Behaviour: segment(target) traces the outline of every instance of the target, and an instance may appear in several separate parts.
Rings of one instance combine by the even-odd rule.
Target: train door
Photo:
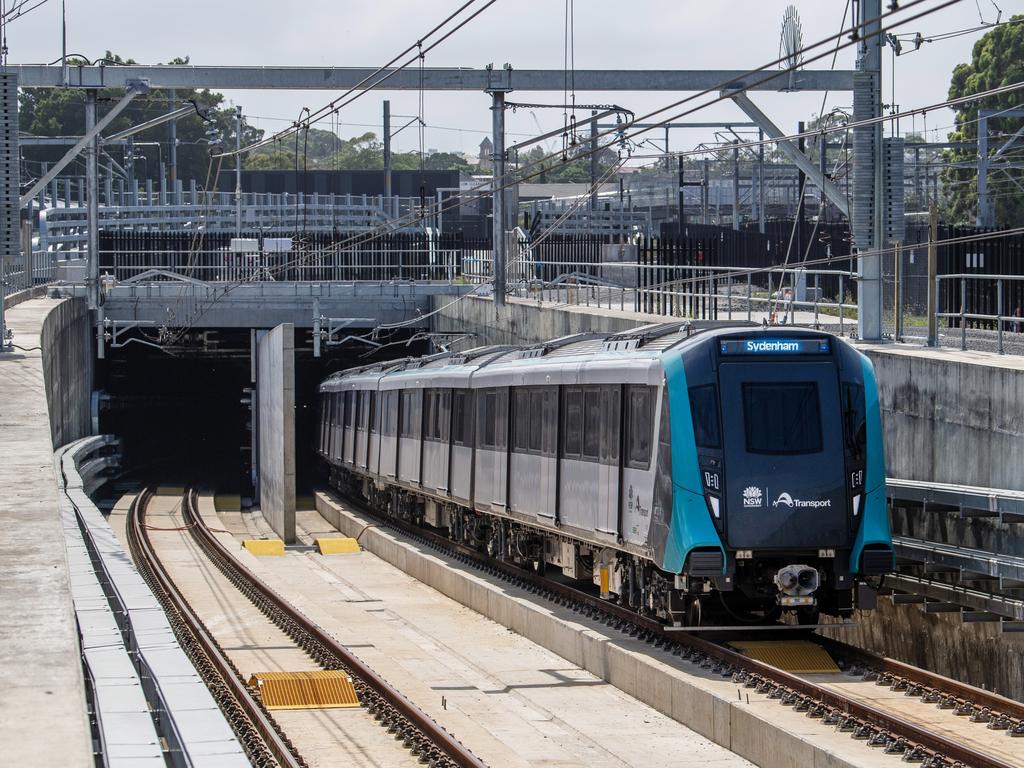
[[[585,394],[585,418],[588,429],[598,428],[600,436],[598,472],[598,505],[596,517],[596,530],[618,535],[620,469],[619,471],[621,386],[604,386],[592,390],[588,389]]]
[[[380,445],[381,441],[380,434],[382,426],[380,416],[381,412],[380,393],[376,390],[370,390],[370,397],[368,448],[367,465],[368,471],[372,474],[379,474]]]
[[[817,548],[847,546],[849,529],[846,505],[843,433],[836,366],[831,362],[721,363],[719,377],[722,402],[733,405],[722,409],[726,470],[726,538],[731,547],[769,549],[776,546]]]

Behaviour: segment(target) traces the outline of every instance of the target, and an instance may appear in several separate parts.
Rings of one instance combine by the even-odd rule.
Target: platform
[[[0,734],[5,764],[23,766],[94,766],[77,630],[73,617],[63,535],[60,523],[41,353],[38,349],[44,318],[58,303],[47,299],[35,299],[16,306],[5,315],[17,344],[29,350],[0,354],[0,436],[0,525],[4,532],[0,545],[0,617]]]

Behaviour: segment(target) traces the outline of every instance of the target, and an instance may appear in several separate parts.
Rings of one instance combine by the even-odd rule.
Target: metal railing
[[[973,324],[976,330],[994,330],[998,354],[1005,354],[1004,333],[1008,330],[1014,333],[1024,333],[1024,316],[1015,314],[1007,315],[1005,304],[1005,289],[1009,283],[1019,288],[1024,286],[1024,275],[976,274],[949,274],[936,276],[935,285],[935,310],[936,329],[943,319],[952,327],[954,320],[960,332],[960,348],[965,351],[968,347],[968,326]],[[968,295],[972,282],[982,289],[991,289],[994,285],[996,298],[996,310],[994,314],[968,311],[969,303]],[[942,311],[943,281],[958,284],[959,290],[959,310],[949,311]],[[931,342],[938,344],[940,339],[936,338]]]
[[[0,293],[3,297],[35,287],[52,283],[55,279],[58,261],[65,257],[55,254],[35,251],[26,259],[20,253],[8,256],[0,273]]]
[[[418,210],[419,199],[360,195],[276,195],[252,193],[243,195],[242,213],[243,227],[270,235],[290,235],[301,230],[361,232],[371,231]],[[159,204],[145,199],[126,205],[102,206],[99,210],[100,229],[114,230],[235,231],[237,208],[233,196],[227,193],[198,194],[193,201]],[[87,245],[87,207],[48,207],[39,213],[38,250],[79,249]]]
[[[844,300],[856,277],[855,273],[842,270],[815,270],[778,267],[755,270],[739,267],[646,264],[637,262],[605,261],[587,263],[531,260],[528,248],[519,248],[507,266],[507,284],[511,295],[553,305],[586,306],[669,316],[754,321],[763,318],[776,322],[820,325],[822,321],[837,324],[842,334],[855,319],[857,306]],[[463,273],[470,282],[488,281],[493,267],[491,256],[481,256],[476,271]],[[822,285],[828,282],[838,285],[835,297],[826,298]],[[537,276],[553,267],[559,274],[554,279],[544,280]]]
[[[337,249],[327,246],[300,250],[236,252],[229,249],[207,249],[185,252],[174,250],[151,250],[100,252],[100,276],[108,275],[118,282],[149,280],[165,280],[181,277],[208,282],[338,282],[402,280],[456,282],[462,275],[464,256],[460,249],[426,247]]]

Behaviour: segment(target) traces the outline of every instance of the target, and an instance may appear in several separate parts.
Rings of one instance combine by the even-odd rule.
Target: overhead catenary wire
[[[720,92],[732,82],[724,82],[713,88],[706,89],[692,96],[684,98],[625,123],[627,127],[717,91],[718,95],[706,102],[653,124],[648,124],[629,134],[629,138],[648,132],[666,123],[728,98],[729,94]],[[866,26],[878,21],[880,28],[876,31],[864,34],[856,34],[859,24],[804,48],[805,53],[850,34],[851,40],[839,44],[839,49],[861,44],[864,39],[883,34],[887,31],[880,23],[885,18],[922,4],[926,0],[912,0],[901,7],[883,13],[877,18],[861,22]],[[423,220],[428,216],[436,215],[436,211],[444,209],[445,203],[428,206],[419,213],[394,222],[373,232],[353,236],[334,245],[335,252],[355,243],[365,243],[394,231],[405,224]],[[545,170],[543,162],[553,159],[553,154],[527,164],[526,171],[539,165],[541,169],[528,174],[516,174],[500,188],[506,188],[527,179],[536,177]],[[587,157],[597,151],[603,151],[606,147],[601,145],[600,138],[613,135],[618,142],[624,131],[618,127],[598,135],[595,148],[581,151],[575,159]],[[910,23],[956,3],[961,0],[947,0],[932,8],[928,8],[906,19],[900,19],[897,23]],[[746,84],[733,92],[744,92],[761,83],[779,76],[777,71],[771,71],[766,77]],[[310,256],[303,254],[280,265],[272,271],[281,272],[303,262]],[[494,185],[487,184],[476,187],[468,192],[480,191],[479,197],[487,196],[495,189]],[[781,60],[776,60],[749,71],[745,75],[753,75],[780,64]],[[834,53],[831,48],[810,58],[804,56],[803,63],[807,64]],[[774,143],[788,137],[778,139],[746,143],[746,147]],[[231,289],[229,285],[214,301],[227,295]],[[461,196],[454,201],[454,205],[462,205],[466,200]],[[860,121],[865,124],[871,121]]]
[[[478,0],[468,0],[457,9],[415,42],[406,48],[386,63],[372,72],[331,102],[315,111],[311,112],[304,122],[297,122],[292,126],[269,137],[234,150],[227,150],[221,154],[228,156],[248,152],[289,136],[303,126],[308,128],[326,118],[334,111],[346,106],[405,69],[446,40],[494,4],[498,0],[486,0],[485,4],[442,35],[439,39],[424,47],[424,42],[435,35],[449,23]],[[417,52],[393,69],[394,64],[414,50]],[[379,79],[369,82],[378,75],[382,75]]]
[[[632,125],[704,95],[719,92],[711,100],[653,124],[646,124],[633,133],[620,135],[621,127],[597,134],[597,149],[580,149],[573,159],[583,159],[607,147],[601,146],[600,139],[615,136],[616,141],[637,136],[672,121],[729,98],[729,94],[720,92],[730,83],[724,82],[716,86],[674,102],[623,124],[627,126]],[[557,157],[560,153],[556,152],[531,162],[524,167],[519,168],[509,181],[497,188],[489,181],[465,191],[469,193],[480,192],[475,196],[460,195],[451,207],[490,195],[496,188],[504,189],[531,178],[535,178],[546,170],[544,163]],[[881,28],[875,32],[852,37],[858,26],[854,25],[805,48],[802,52],[805,53],[828,42],[841,40],[847,33],[851,33],[851,40],[841,43],[842,48],[860,44],[867,37],[882,35],[887,29]],[[379,229],[376,236],[384,236],[403,226],[412,224],[420,220],[415,213]],[[803,134],[797,134],[759,141],[745,142],[737,146],[741,148],[775,143],[804,135],[816,135],[820,131],[813,131]],[[909,23],[956,3],[961,0],[947,0],[936,7],[927,9],[899,23]],[[356,242],[367,242],[375,237],[374,233],[363,233],[336,244],[338,250]],[[779,76],[773,69],[765,77],[735,89],[732,93],[742,93],[761,83]],[[744,76],[758,73],[781,63],[784,59],[778,59],[746,72]],[[844,130],[848,127],[853,127],[891,119],[891,115],[875,119],[865,120],[835,130]],[[811,58],[802,57],[805,64],[835,53],[833,49],[829,49]],[[898,9],[902,11],[920,4],[926,0],[914,0]],[[424,217],[436,214],[436,210],[428,209],[419,215]],[[884,13],[880,17],[862,22],[867,25],[882,19],[888,14]],[[680,157],[704,152],[684,153],[676,155]],[[933,105],[924,109],[931,110],[937,107]],[[898,11],[889,11],[889,16]],[[539,170],[528,172],[539,166]]]

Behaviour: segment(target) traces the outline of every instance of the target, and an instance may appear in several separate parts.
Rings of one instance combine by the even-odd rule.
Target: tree
[[[223,95],[207,90],[177,89],[173,105],[168,90],[153,89],[147,94],[136,96],[103,132],[109,135],[162,115],[190,101],[195,103],[196,111],[176,121],[177,147],[177,178],[186,182],[195,178],[201,185],[217,164],[211,161],[205,132],[210,125],[215,126],[221,141],[226,143],[235,131],[235,110],[223,106]],[[21,131],[33,136],[80,136],[85,130],[85,94],[81,89],[29,88],[19,93],[19,119]],[[160,178],[161,162],[168,163],[169,137],[166,123],[135,135],[136,178]],[[41,175],[43,162],[54,163],[66,152],[66,147],[25,147],[21,151],[31,173]],[[101,89],[97,96],[97,119],[101,118],[124,94],[119,89]],[[242,144],[261,139],[264,132],[243,123]],[[111,146],[104,149],[119,165],[124,166],[126,149],[118,146]],[[135,64],[131,59],[124,59],[108,51],[105,56],[110,66]],[[83,175],[84,158],[80,157],[62,175]],[[189,64],[189,58],[176,58],[168,64]],[[75,66],[89,62],[71,57],[68,64]]]
[[[954,164],[943,170],[942,177],[946,195],[944,214],[948,221],[959,223],[973,223],[978,205],[977,164],[978,108],[1001,109],[1019,107],[1020,95],[1017,91],[965,103],[956,107],[955,130],[949,134],[949,140],[968,142],[968,146],[947,151],[946,159]],[[971,62],[957,65],[953,72],[949,93],[951,99],[1019,82],[1024,78],[1024,16],[1016,15],[983,36],[973,47]],[[1024,195],[1020,185],[1024,183],[1024,174],[1020,168],[1003,168],[989,173],[989,187],[997,225],[1018,224],[1024,215]],[[988,119],[989,145],[990,155],[1024,124],[1022,118],[998,117]],[[1001,159],[1019,162],[1024,158],[1024,145],[1017,144],[1003,153]]]

